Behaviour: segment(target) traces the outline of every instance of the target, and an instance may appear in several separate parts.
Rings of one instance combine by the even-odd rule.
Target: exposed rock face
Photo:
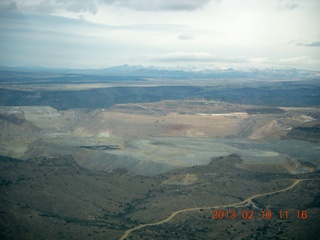
[[[251,139],[260,139],[264,138],[277,123],[277,121],[276,120],[272,120],[267,123],[263,125],[253,132],[249,137]]]
[[[208,163],[211,157],[218,156],[224,156],[231,153],[239,153],[246,160],[251,156],[250,162],[246,162],[242,167],[252,171],[276,173],[298,173],[314,171],[315,167],[303,164],[296,167],[294,162],[285,163],[287,158],[298,158],[303,162],[310,162],[318,166],[320,160],[313,157],[318,154],[318,148],[308,147],[309,151],[303,156],[296,153],[291,155],[292,145],[285,142],[282,148],[282,139],[299,139],[311,141],[312,135],[314,140],[319,140],[317,117],[318,108],[286,108],[282,115],[278,111],[275,115],[273,110],[260,108],[258,114],[249,114],[245,111],[254,107],[223,102],[202,100],[188,100],[186,101],[163,101],[151,103],[135,103],[118,105],[110,109],[74,109],[59,111],[51,107],[41,106],[29,107],[0,107],[0,154],[23,159],[33,158],[37,156],[53,156],[72,155],[81,166],[97,170],[112,171],[120,167],[126,167],[129,172],[144,175],[153,175],[184,166],[189,166]],[[280,141],[277,147],[273,146],[262,148],[257,145],[252,146],[263,140],[266,146],[275,140]],[[295,150],[304,152],[306,148],[296,145]],[[95,152],[81,146],[96,146]],[[176,184],[186,184],[185,179],[177,179]],[[120,146],[115,151],[104,146]]]
[[[23,116],[16,114],[10,114],[8,115],[4,114],[0,114],[0,126],[1,132],[0,134],[1,138],[4,138],[17,135],[22,133],[26,134],[30,134],[34,133],[35,134],[39,132],[40,128],[37,127],[30,122],[26,120]]]
[[[170,179],[164,180],[162,184],[175,185],[190,185],[196,182],[198,178],[197,177],[195,174],[186,174],[182,175],[172,175],[168,178]]]

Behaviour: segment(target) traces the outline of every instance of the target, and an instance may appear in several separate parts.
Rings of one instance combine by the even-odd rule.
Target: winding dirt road
[[[131,232],[132,232],[139,229],[150,226],[154,226],[162,224],[168,222],[180,213],[184,212],[200,210],[208,209],[212,209],[230,207],[239,207],[244,205],[247,204],[254,199],[259,197],[272,195],[278,193],[284,192],[289,190],[293,188],[299,183],[302,181],[311,180],[317,180],[315,179],[296,179],[289,187],[282,189],[266,193],[252,195],[252,196],[248,198],[243,201],[237,203],[224,205],[206,207],[202,207],[188,208],[180,210],[173,212],[170,216],[163,220],[158,222],[138,225],[137,227],[136,227],[126,230],[122,237],[121,236],[120,240],[123,240],[127,238]]]

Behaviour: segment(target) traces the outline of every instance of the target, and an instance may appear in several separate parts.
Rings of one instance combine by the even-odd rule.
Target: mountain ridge
[[[253,67],[249,68],[233,68],[231,67],[222,69],[209,67],[196,69],[184,68],[166,68],[154,66],[130,65],[124,64],[126,65],[121,65],[103,68],[91,69],[58,68],[52,68],[40,66],[21,66],[13,67],[0,65],[0,71],[9,71],[41,73],[50,73],[73,74],[89,75],[108,76],[130,76],[146,78],[283,78],[320,77],[320,71],[316,71],[292,68],[257,68]]]

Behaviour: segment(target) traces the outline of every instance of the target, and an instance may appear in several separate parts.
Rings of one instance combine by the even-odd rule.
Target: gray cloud
[[[315,41],[317,42],[303,43],[300,42],[295,45],[300,46],[315,47],[320,47],[320,41]]]
[[[182,34],[178,36],[178,39],[183,40],[189,40],[193,39],[193,36],[186,34]]]
[[[122,7],[124,7],[136,10],[143,11],[191,11],[196,10],[208,4],[211,0],[151,0],[99,0],[102,2],[106,4]]]
[[[127,8],[139,11],[193,11],[205,6],[212,0],[67,0],[47,0],[35,1],[31,0],[27,1],[11,0],[5,0],[0,3],[0,10],[12,10],[17,9],[22,10],[33,11],[43,13],[53,13],[61,10],[78,13],[85,12],[96,14],[98,8],[96,7],[100,4],[104,4],[117,7],[123,8]],[[222,0],[214,0],[218,4],[222,2]]]
[[[5,2],[0,5],[0,10],[10,11],[11,10],[17,9],[17,4],[14,2]]]
[[[14,0],[10,1],[6,1],[5,3],[0,3],[0,10],[11,10],[18,9],[22,11],[26,10],[31,11],[43,13],[51,13],[55,12],[59,10],[63,10],[71,12],[87,12],[95,14],[97,10],[96,2],[92,0],[53,0],[31,1],[21,1]]]
[[[249,59],[241,57],[226,57],[216,56],[209,53],[201,52],[173,52],[175,53],[170,53],[163,55],[156,59],[156,60],[164,62],[216,62],[235,63],[247,62],[250,60]]]
[[[69,1],[61,0],[56,0],[60,5],[64,5],[64,9],[68,10],[66,11],[77,12],[90,12],[95,14],[97,11],[97,7],[94,1],[86,0],[73,0]]]
[[[282,10],[291,10],[295,9],[299,7],[299,5],[296,0],[279,0],[279,9]]]

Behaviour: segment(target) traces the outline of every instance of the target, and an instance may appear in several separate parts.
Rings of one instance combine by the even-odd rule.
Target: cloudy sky
[[[101,68],[124,64],[135,65],[188,68],[259,67],[294,68],[320,70],[320,0],[315,0],[0,0],[0,65],[15,66],[35,66],[82,68]]]

